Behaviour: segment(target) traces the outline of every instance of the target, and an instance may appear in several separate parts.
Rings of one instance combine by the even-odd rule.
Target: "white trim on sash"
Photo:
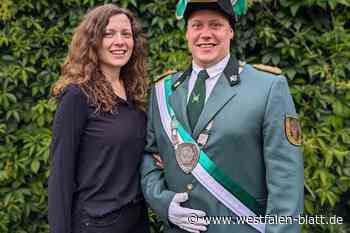
[[[265,232],[265,224],[256,224],[253,220],[255,219],[248,219],[248,217],[256,217],[256,214],[247,207],[238,199],[228,191],[220,184],[198,163],[192,172],[193,176],[218,200],[225,206],[238,216],[246,217],[246,219],[242,218],[242,221],[247,220],[252,222],[246,223],[248,224],[260,232],[263,233]]]
[[[167,108],[167,105],[164,101],[166,97],[165,92],[165,90],[164,85],[165,87],[164,79],[155,84],[156,93],[158,105],[160,116],[162,123],[163,127],[171,142],[172,142],[171,135],[171,118],[169,112]]]

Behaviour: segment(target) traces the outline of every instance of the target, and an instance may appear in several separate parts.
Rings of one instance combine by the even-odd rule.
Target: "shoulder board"
[[[169,75],[176,73],[176,71],[174,70],[167,70],[166,72],[160,75],[156,76],[154,80],[153,79],[153,83],[156,83]]]
[[[282,71],[280,68],[267,65],[261,64],[254,64],[253,67],[259,70],[267,72],[274,74],[279,75],[283,72]]]

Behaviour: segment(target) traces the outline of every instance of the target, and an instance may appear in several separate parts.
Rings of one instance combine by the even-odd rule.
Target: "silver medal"
[[[191,143],[182,143],[177,146],[176,151],[176,159],[178,164],[183,171],[187,174],[189,174],[194,168],[197,164],[199,159],[199,153],[197,148],[195,144]]]

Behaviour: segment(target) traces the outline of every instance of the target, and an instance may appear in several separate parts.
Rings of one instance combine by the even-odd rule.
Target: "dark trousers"
[[[98,218],[89,216],[82,208],[76,209],[73,219],[73,233],[149,233],[149,224],[148,217],[147,208],[143,200],[142,202],[128,204],[120,209],[111,213],[106,216],[100,217]]]

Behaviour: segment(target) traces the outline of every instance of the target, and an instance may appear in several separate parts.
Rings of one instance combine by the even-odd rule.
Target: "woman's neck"
[[[126,92],[123,80],[120,79],[120,69],[112,69],[114,70],[106,69],[102,69],[102,72],[106,78],[108,82],[110,82],[112,88],[115,94],[121,98],[126,100]]]
[[[103,74],[109,82],[113,83],[115,82],[119,82],[120,80],[120,69],[108,69],[105,67],[101,67],[102,72]]]

